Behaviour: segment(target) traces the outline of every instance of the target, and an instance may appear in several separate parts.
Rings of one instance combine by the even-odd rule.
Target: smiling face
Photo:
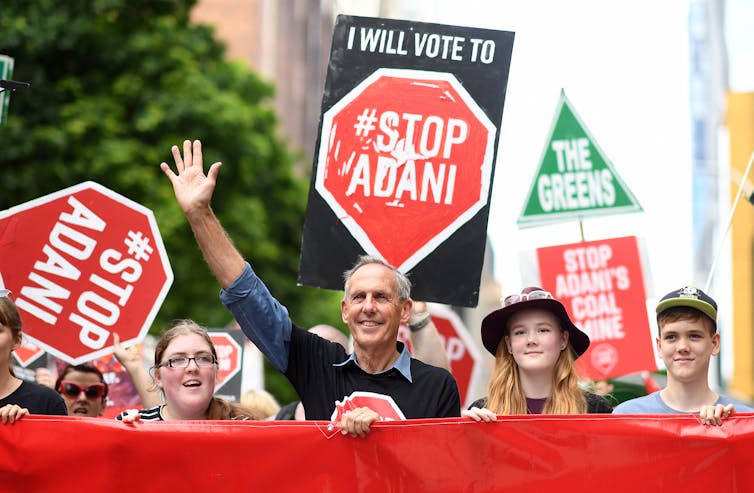
[[[212,348],[203,336],[192,332],[186,332],[173,337],[162,353],[159,363],[163,365],[154,369],[154,377],[156,385],[163,391],[170,419],[205,419],[207,410],[214,393],[217,374],[217,365],[213,364],[209,366],[198,366],[194,360],[190,360],[187,367],[183,368],[178,367],[172,368],[167,364],[169,359],[183,357],[195,358],[200,357],[213,358]]]
[[[687,383],[698,381],[708,381],[708,369],[711,356],[719,353],[720,347],[719,334],[713,333],[710,328],[711,322],[701,317],[697,319],[683,318],[663,324],[660,330],[660,337],[656,340],[658,352],[667,369],[668,377],[680,382]]]
[[[567,345],[568,333],[561,330],[559,320],[550,311],[535,309],[526,309],[512,315],[508,321],[508,332],[504,339],[507,348],[511,353],[521,372],[539,373],[553,371],[560,355]]]
[[[98,417],[104,414],[106,403],[106,397],[103,396],[95,399],[88,399],[82,391],[75,397],[71,397],[65,393],[61,393],[65,402],[70,416],[79,416]],[[97,374],[88,372],[74,371],[70,371],[64,376],[64,381],[76,384],[83,389],[90,385],[102,383]]]
[[[401,322],[407,322],[410,312],[410,300],[401,300],[398,291],[398,284],[395,274],[388,268],[379,264],[366,264],[355,271],[348,281],[345,297],[341,304],[343,322],[347,324],[353,337],[354,349],[357,353],[361,351],[395,351],[398,330]]]

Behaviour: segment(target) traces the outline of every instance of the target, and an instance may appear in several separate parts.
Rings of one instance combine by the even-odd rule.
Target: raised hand
[[[142,359],[137,347],[135,345],[128,348],[123,347],[120,341],[119,334],[117,333],[113,333],[113,344],[114,354],[117,360],[125,367],[131,367],[142,364]]]
[[[172,184],[176,198],[184,213],[188,216],[192,211],[209,207],[221,163],[217,162],[212,164],[205,175],[203,165],[201,143],[198,139],[193,142],[193,150],[191,140],[184,140],[183,145],[183,157],[177,145],[171,148],[175,163],[177,174],[163,161],[160,166],[162,170],[168,177]]]
[[[210,202],[216,185],[216,181],[221,163],[217,162],[211,165],[206,174],[204,174],[201,142],[185,140],[183,144],[183,157],[177,145],[171,148],[176,167],[175,173],[166,162],[161,163],[160,167],[172,183],[176,199],[191,227],[198,244],[213,273],[223,288],[228,287],[244,270],[246,264],[244,259],[232,243],[212,210]]]
[[[411,323],[412,318],[421,318],[426,315],[427,311],[427,306],[426,302],[414,300],[413,301],[411,312],[411,318],[408,319]]]

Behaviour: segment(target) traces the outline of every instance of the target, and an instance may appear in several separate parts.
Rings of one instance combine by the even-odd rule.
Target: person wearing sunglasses
[[[20,315],[11,297],[10,291],[6,289],[0,289],[0,420],[3,424],[12,423],[28,414],[67,415],[67,409],[62,398],[58,393],[51,389],[33,382],[22,380],[15,376],[12,366],[12,352],[22,344],[22,323]]]
[[[161,337],[155,347],[155,363],[151,370],[152,378],[154,383],[152,391],[159,391],[164,404],[145,409],[124,411],[115,419],[130,423],[136,421],[193,420],[256,420],[260,418],[256,412],[236,403],[229,402],[213,396],[219,370],[216,349],[206,329],[191,320],[180,320]]]
[[[106,405],[102,407],[100,413],[96,408],[97,398],[102,397],[102,402],[111,405],[118,405],[110,400],[105,398],[110,389],[105,383],[104,377],[94,363],[90,362],[84,365],[77,365],[75,376],[80,372],[93,374],[88,379],[98,379],[91,384],[101,383],[105,386],[100,390],[91,389],[83,395],[90,398],[86,400],[76,398],[81,396],[73,387],[68,387],[68,393],[60,385],[63,378],[56,378],[53,371],[45,367],[37,368],[35,372],[35,382],[58,391],[65,399],[71,415],[102,416],[106,411]],[[136,346],[125,348],[120,342],[118,333],[113,332],[113,345],[115,358],[126,371],[141,401],[142,407],[151,407],[160,404],[161,400],[155,392],[150,392],[151,378],[142,363],[142,355]],[[77,384],[84,389],[90,388],[82,382],[77,382],[66,377],[65,380]],[[73,366],[68,366],[63,371],[68,372],[73,370]],[[79,404],[74,411],[72,407],[78,400]],[[94,397],[94,392],[99,392],[99,396]]]
[[[55,382],[55,388],[63,397],[67,407],[69,416],[77,416],[99,417],[105,413],[108,387],[101,372],[95,366],[88,364],[70,365],[65,368]]]
[[[612,413],[612,406],[605,398],[581,389],[578,384],[579,378],[575,368],[575,360],[586,351],[590,343],[589,337],[572,323],[563,305],[549,293],[537,287],[527,287],[519,294],[508,296],[503,301],[503,307],[489,314],[483,319],[481,333],[484,347],[495,356],[495,364],[488,385],[488,396],[478,400],[461,414],[477,421],[495,421],[497,415],[525,414],[561,414]]]

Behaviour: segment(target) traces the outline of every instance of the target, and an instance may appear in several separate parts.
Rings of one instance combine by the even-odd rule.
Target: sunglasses
[[[68,381],[62,381],[58,390],[62,394],[63,394],[71,398],[77,398],[83,391],[87,399],[94,399],[101,398],[105,392],[105,385],[102,383],[91,384],[86,387],[82,387],[75,383]]]
[[[12,293],[9,289],[0,289],[0,298],[6,297],[8,298],[12,301],[14,301]]]
[[[516,294],[510,295],[504,298],[502,301],[503,306],[506,307],[519,302],[526,301],[538,300],[543,299],[554,299],[551,293],[543,290],[535,290],[528,293]]]

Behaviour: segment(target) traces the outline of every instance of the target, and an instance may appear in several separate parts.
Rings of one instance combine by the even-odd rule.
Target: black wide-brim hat
[[[560,320],[563,330],[567,330],[569,334],[569,341],[575,353],[576,358],[580,357],[588,348],[590,344],[590,340],[587,334],[579,329],[571,320],[564,306],[557,300],[551,298],[519,301],[492,312],[485,317],[482,322],[481,333],[483,345],[491,354],[496,355],[497,348],[506,333],[506,329],[509,318],[520,311],[530,309],[539,309],[548,311],[554,315]],[[526,288],[530,290],[539,288]]]

